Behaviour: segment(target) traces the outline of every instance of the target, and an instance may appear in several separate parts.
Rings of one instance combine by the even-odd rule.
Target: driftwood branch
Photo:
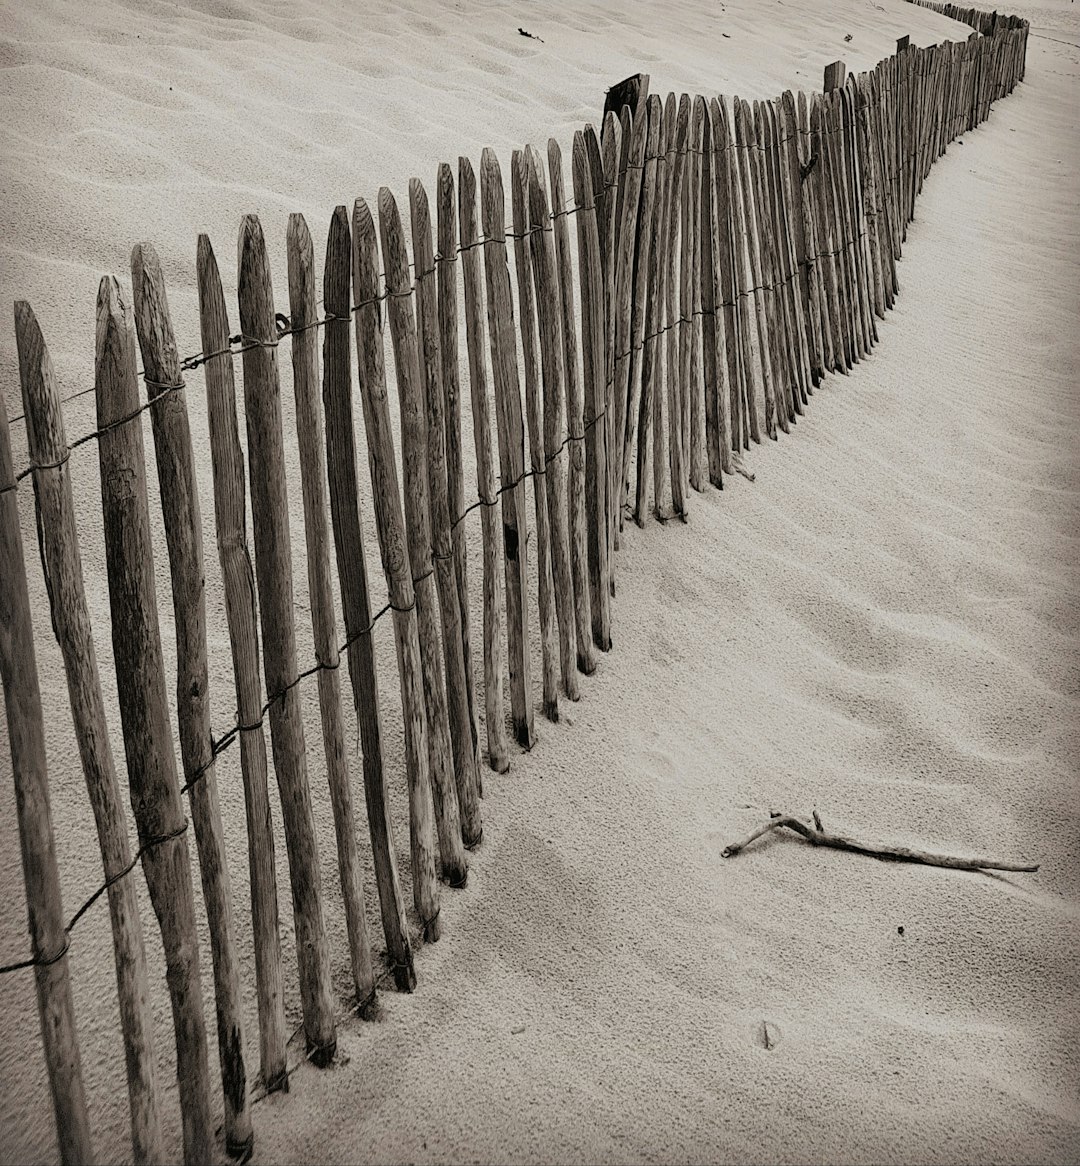
[[[926,865],[969,871],[996,870],[1019,872],[1033,872],[1039,869],[1038,864],[1005,863],[988,859],[972,859],[932,853],[912,848],[896,846],[874,846],[842,835],[830,833],[823,828],[820,818],[815,810],[813,826],[792,815],[774,814],[769,821],[742,841],[725,847],[720,856],[726,858],[732,857],[769,832],[782,828],[787,828],[799,834],[813,845],[833,848],[868,855],[882,860],[918,863]]]

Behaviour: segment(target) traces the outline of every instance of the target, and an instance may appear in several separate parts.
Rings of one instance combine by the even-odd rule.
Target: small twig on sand
[[[1021,864],[1000,862],[987,859],[970,859],[932,853],[906,847],[892,846],[873,846],[842,835],[827,832],[822,828],[820,818],[814,811],[815,826],[791,815],[774,815],[768,822],[742,841],[725,847],[720,856],[726,858],[734,856],[765,834],[777,829],[786,828],[796,832],[813,845],[833,848],[868,855],[882,860],[908,862],[953,869],[973,871],[994,870],[1017,872],[1036,872],[1039,868],[1038,864]]]
[[[522,36],[539,41],[540,43],[544,43],[540,37],[519,27],[518,31]]]

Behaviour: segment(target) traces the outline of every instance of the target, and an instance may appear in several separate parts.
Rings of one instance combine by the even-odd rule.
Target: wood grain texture
[[[533,714],[528,625],[528,529],[524,474],[524,439],[512,301],[505,235],[505,198],[501,173],[495,153],[486,147],[482,155],[480,174],[485,273],[488,331],[496,409],[500,465],[509,662],[512,720],[516,739],[525,749],[531,749],[536,739]]]
[[[630,362],[625,425],[623,433],[618,435],[609,456],[618,459],[617,466],[620,472],[617,492],[621,506],[629,487],[630,462],[635,445],[645,364],[645,340],[650,288],[649,278],[657,186],[658,153],[660,149],[662,108],[657,97],[649,97],[639,111],[638,117],[644,124],[645,139],[639,204],[634,226],[636,234],[634,267],[631,275],[632,283],[631,321],[627,339],[630,347]]]
[[[218,553],[224,582],[225,604],[236,692],[247,831],[262,1077],[268,1092],[288,1088],[283,980],[273,834],[269,796],[266,745],[262,719],[262,694],[255,583],[247,539],[244,459],[237,422],[233,358],[229,350],[229,323],[217,264],[208,236],[200,235],[196,249],[202,350],[213,355],[205,364],[205,373]]]
[[[269,710],[272,749],[287,847],[306,1047],[313,1062],[323,1067],[333,1059],[336,1045],[329,953],[322,902],[321,881],[298,686],[291,551],[283,444],[274,303],[266,245],[258,218],[248,214],[241,222],[238,244],[238,291],[241,331],[246,341],[242,357],[250,488],[263,651],[263,667]]]
[[[691,105],[687,93],[679,98],[676,131],[675,166],[670,214],[671,218],[666,297],[667,323],[666,345],[667,363],[668,457],[673,511],[685,521],[688,511],[685,433],[683,423],[684,405],[688,391],[690,351],[689,332],[690,321],[686,309],[691,296],[692,252],[689,224],[690,206],[688,191],[691,179],[689,164],[689,143]]]
[[[77,1166],[94,1161],[71,988],[61,892],[50,809],[43,709],[40,692],[6,405],[0,398],[0,549],[0,669],[13,777],[28,921],[33,958],[40,961],[34,970],[39,1019],[56,1130],[58,1152],[63,1166]],[[16,304],[16,314],[26,321],[29,305]],[[47,360],[43,344],[38,358]]]
[[[423,397],[426,408],[423,457],[428,482],[429,552],[433,559],[441,625],[443,676],[434,660],[430,666],[426,659],[429,640],[437,655],[440,636],[436,620],[426,627],[426,587],[420,584],[421,605],[418,611],[429,715],[443,702],[447,712],[429,726],[430,768],[440,833],[440,853],[447,849],[443,839],[444,819],[447,833],[452,829],[452,813],[447,813],[446,775],[452,774],[458,810],[457,832],[469,848],[478,844],[482,830],[478,798],[478,774],[464,661],[461,615],[450,523],[445,404],[442,379],[438,301],[429,204],[423,184],[414,177],[409,185],[418,339],[418,357]],[[458,846],[451,844],[449,863],[444,856],[444,877],[456,886],[464,881],[466,867]],[[427,569],[412,554],[415,574]],[[452,760],[452,768],[443,769],[444,759]]]
[[[198,946],[185,819],[180,797],[158,623],[141,422],[128,420],[139,408],[133,329],[115,278],[103,277],[98,292],[95,371],[99,457],[113,649],[131,800],[143,854],[142,865],[163,941],[174,1026],[185,1160],[190,1166],[210,1160],[215,1141],[210,1100],[206,1033],[202,1005]]]
[[[503,705],[503,671],[504,645],[502,612],[504,589],[499,560],[498,519],[495,500],[496,491],[485,345],[484,297],[477,221],[475,173],[468,158],[459,159],[458,208],[462,268],[474,444],[482,524],[484,632],[483,637],[485,714],[488,760],[490,767],[498,774],[510,768]]]
[[[15,303],[15,328],[30,462],[42,467],[33,476],[36,515],[53,628],[62,653],[73,722],[85,781],[96,824],[105,880],[117,879],[107,891],[112,932],[120,1018],[127,1071],[133,1161],[142,1164],[158,1163],[164,1155],[157,1095],[157,1071],[144,942],[135,879],[117,877],[131,864],[127,823],[111,747],[83,575],[61,403],[52,364],[39,324],[28,302]],[[18,576],[5,574],[13,587]]]
[[[567,491],[569,453],[564,444],[564,375],[561,300],[554,250],[553,232],[542,160],[531,146],[524,158],[531,267],[534,283],[539,334],[543,393],[545,467],[544,483],[548,507],[555,602],[558,622],[560,665],[564,693],[571,700],[579,699],[576,628],[581,616],[575,614],[575,595],[572,576]]]
[[[307,223],[301,214],[292,214],[288,221],[287,245],[291,347],[297,437],[300,456],[309,597],[316,662],[324,666],[317,675],[323,743],[337,848],[338,872],[346,923],[355,1000],[363,1014],[374,1007],[375,983],[366,917],[362,863],[358,844],[341,697],[340,662],[330,563],[330,533],[327,509],[327,475],[321,435],[324,431],[318,344],[314,250]],[[346,208],[340,207],[334,211],[334,222],[343,225],[328,243],[323,285],[333,282],[349,287],[351,254]]]
[[[703,380],[701,451],[699,455],[704,461],[710,483],[719,489],[723,489],[722,457],[729,447],[721,420],[721,406],[726,396],[723,380],[723,318],[720,304],[718,234],[721,227],[716,218],[714,209],[715,161],[711,110],[708,103],[703,102],[701,150],[698,199],[698,263],[700,280],[701,322],[701,353]]]
[[[202,528],[193,451],[184,390],[169,387],[184,384],[160,263],[151,244],[138,244],[131,257],[134,314],[149,399],[156,403],[150,411],[171,580],[176,647],[176,709],[185,781],[191,784],[189,797],[199,858],[199,870],[211,944],[219,1058],[223,1094],[226,1149],[231,1157],[246,1159],[252,1153],[253,1139],[242,1015],[239,963],[232,912],[232,892],[219,805],[210,718]]]
[[[440,257],[437,269],[439,340],[444,407],[449,512],[456,584],[460,617],[462,650],[475,778],[478,796],[482,794],[477,702],[475,691],[465,527],[462,522],[466,504],[462,447],[461,388],[459,371],[458,284],[456,270],[458,233],[453,172],[448,163],[440,163],[437,175],[437,253]]]
[[[572,153],[572,173],[576,213],[581,314],[583,402],[582,413],[585,436],[585,480],[588,569],[593,643],[603,651],[611,650],[610,592],[604,581],[608,578],[608,547],[605,535],[605,483],[609,481],[607,433],[597,419],[603,411],[603,291],[600,247],[592,185],[583,132],[576,131]]]
[[[687,447],[687,469],[690,485],[698,492],[703,491],[705,466],[704,405],[704,386],[702,368],[702,335],[701,206],[705,101],[700,95],[693,98],[690,147],[690,160],[689,219],[692,238],[690,318],[691,333],[689,399],[684,410],[683,424]]]
[[[542,656],[543,706],[545,716],[552,721],[558,721],[559,641],[551,544],[551,528],[544,479],[546,474],[543,423],[543,405],[537,356],[537,332],[535,298],[528,238],[527,193],[527,169],[523,150],[515,150],[512,155],[511,174],[512,228],[514,237],[515,269],[517,292],[517,322],[521,340],[535,518],[538,585],[538,608]]]
[[[591,674],[595,668],[592,632],[592,621],[586,507],[586,459],[582,378],[579,374],[577,319],[561,151],[556,139],[550,138],[547,149],[555,254],[557,259],[562,345],[569,469],[567,497],[576,634],[577,667],[583,674]]]
[[[440,666],[438,600],[432,556],[428,465],[427,404],[422,375],[405,240],[398,208],[390,190],[379,189],[379,224],[387,291],[388,316],[394,350],[401,423],[405,523],[416,602],[417,625],[427,729],[429,786],[432,793],[444,876],[462,885],[466,871],[450,746],[446,701]],[[415,802],[410,802],[413,848],[414,903],[424,925],[429,943],[439,939],[440,889],[436,883],[431,822],[418,790]]]
[[[727,393],[718,408],[727,414],[727,440],[721,455],[722,470],[731,473],[731,451],[742,449],[749,440],[748,421],[744,404],[746,393],[745,380],[750,371],[742,359],[741,340],[744,329],[741,313],[750,309],[746,298],[739,295],[739,276],[743,254],[740,220],[736,215],[737,180],[733,183],[735,160],[726,102],[724,98],[713,98],[709,107],[713,147],[714,229],[717,245],[714,273],[714,296],[718,313],[722,310],[723,339],[723,365],[726,375]]]
[[[373,642],[370,633],[371,615],[361,525],[352,383],[349,377],[326,375],[331,363],[331,325],[334,343],[348,349],[348,318],[352,312],[374,508],[381,556],[393,617],[403,715],[410,816],[410,851],[421,845],[413,864],[427,871],[433,847],[428,769],[428,752],[414,595],[387,404],[378,280],[378,256],[375,226],[366,203],[356,200],[352,222],[352,287],[340,281],[340,268],[331,264],[332,280],[324,279],[324,309],[337,318],[328,325],[324,345],[324,403],[332,520],[349,654],[350,675],[364,749],[364,786],[383,929],[397,990],[410,993],[416,984],[414,958],[399,873],[385,770],[368,761],[381,737]],[[348,235],[347,224],[335,210],[327,246],[336,250]]]

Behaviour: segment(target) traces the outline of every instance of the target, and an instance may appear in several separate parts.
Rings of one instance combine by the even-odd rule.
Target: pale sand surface
[[[870,361],[821,388],[791,437],[747,455],[758,479],[692,498],[691,525],[629,530],[620,559],[612,651],[557,727],[538,718],[541,744],[501,778],[485,773],[485,838],[464,893],[444,892],[445,939],[419,953],[416,995],[383,994],[383,1023],[342,1027],[342,1067],[294,1073],[291,1093],[254,1107],[258,1161],[635,1160],[1076,1161],[1080,1156],[1078,776],[1080,473],[1077,458],[1080,290],[1079,49],[1032,36],[1026,83],[932,170],[900,266],[902,293]],[[404,207],[407,178],[493,144],[508,175],[510,146],[560,138],[600,112],[605,85],[645,67],[654,87],[769,97],[785,87],[817,87],[827,60],[868,67],[906,31],[923,44],[967,30],[905,3],[635,5],[629,18],[614,5],[389,5],[357,15],[346,5],[3,5],[0,100],[5,206],[0,302],[27,297],[39,314],[65,396],[92,384],[93,300],[101,272],[126,276],[130,244],[150,238],[163,260],[182,351],[198,349],[193,263],[196,232],[210,231],[231,297],[236,225],[246,210],[262,214],[283,311],[285,215],[306,212],[319,256],[331,207],[389,183]],[[131,1153],[107,911],[100,903],[74,933],[70,958],[96,1149],[104,1161]],[[71,911],[100,880],[100,864],[35,555],[29,490],[22,497],[66,908]],[[0,979],[0,1162],[56,1158],[30,974]],[[777,808],[821,812],[827,825],[873,839],[1043,863],[1040,873],[999,878],[893,865],[776,838],[731,861],[719,852]],[[233,721],[231,674],[215,551],[202,376],[188,375],[208,549],[214,726]],[[93,446],[73,462],[84,560],[107,700],[115,701]],[[258,1069],[239,759],[228,753],[218,765],[249,1011],[248,1064]],[[344,1008],[349,978],[313,685],[304,701],[336,982]],[[10,775],[0,781],[0,959],[25,954],[25,921]],[[398,845],[408,869],[393,642],[385,622],[378,636],[389,764],[398,794]],[[144,896],[170,1149],[179,1154],[167,995]],[[298,488],[292,518],[301,661],[311,659]],[[1080,44],[1075,8],[1061,3],[1020,11],[1047,35]],[[278,858],[290,1022],[299,1021],[284,846]],[[0,378],[10,414],[21,412],[11,325],[0,329]],[[71,437],[93,427],[90,397],[66,406]],[[474,607],[479,595],[478,521],[469,528]],[[159,597],[168,609],[164,539],[157,538]],[[283,405],[292,425],[288,356],[283,355]],[[769,1050],[759,1040],[763,1020],[781,1039]]]

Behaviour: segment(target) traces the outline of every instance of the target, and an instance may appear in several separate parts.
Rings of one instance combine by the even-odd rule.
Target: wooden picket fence
[[[505,772],[510,758],[503,684],[506,669],[512,735],[527,750],[535,739],[529,620],[540,619],[542,712],[552,720],[610,645],[616,558],[625,518],[687,516],[694,493],[740,470],[745,449],[790,428],[827,372],[844,373],[868,355],[897,292],[897,262],[918,193],[932,163],[1023,78],[1028,24],[1021,19],[915,0],[974,28],[969,40],[899,51],[858,77],[830,64],[823,92],[762,101],[649,94],[643,74],[612,90],[601,128],[575,133],[568,182],[559,145],[514,151],[508,196],[496,154],[485,149],[477,176],[468,158],[439,168],[433,209],[419,179],[409,183],[409,232],[391,191],[333,212],[319,305],[312,240],[302,215],[289,219],[287,317],[275,312],[267,245],[257,218],[244,217],[239,240],[238,333],[233,328],[209,238],[197,241],[201,352],[180,358],[157,254],[146,244],[134,248],[130,308],[115,278],[102,279],[97,304],[96,431],[69,442],[44,336],[28,303],[14,307],[30,466],[15,474],[6,411],[0,408],[0,648],[33,956],[2,971],[33,966],[62,1161],[90,1162],[92,1154],[66,957],[70,933],[89,903],[64,925],[50,820],[43,723],[15,489],[32,474],[43,568],[106,878],[129,1087],[133,1160],[144,1164],[164,1158],[144,941],[131,872],[140,862],[159,924],[172,998],[185,1162],[210,1161],[216,1143],[184,796],[189,800],[209,929],[227,1152],[240,1159],[252,1152],[251,1079],[240,1009],[240,960],[215,777],[215,757],[239,741],[246,808],[258,1011],[258,1072],[267,1093],[287,1083],[283,969],[268,786],[272,758],[286,840],[307,1058],[321,1067],[335,1056],[336,1017],[298,685],[315,675],[357,1012],[371,1008],[377,991],[347,756],[339,665],[345,660],[362,743],[363,783],[383,935],[396,989],[414,989],[414,944],[393,842],[371,628],[384,614],[393,619],[406,753],[413,904],[427,941],[439,938],[440,882],[464,883],[468,850],[481,841],[479,703],[483,702],[487,765]],[[129,789],[140,844],[131,855],[84,588],[68,460],[72,448],[98,440],[114,659]],[[200,368],[205,378],[216,526],[239,720],[222,738],[210,732],[201,514],[183,376]],[[299,671],[278,369],[284,343],[290,344],[316,666]],[[177,672],[171,706],[159,634],[141,417],[150,416],[171,579]],[[353,386],[359,382],[386,603],[376,611],[362,545]],[[482,523],[483,629],[472,634],[463,522],[477,509]],[[478,498],[466,503],[458,345],[463,310]],[[387,328],[394,356],[402,448],[395,450],[383,351]],[[236,356],[241,359],[247,472],[234,383]],[[532,479],[535,559],[529,557],[527,479]],[[248,487],[253,518],[254,571],[244,521]],[[529,611],[530,573],[537,573],[538,611]],[[179,726],[181,774],[172,743],[172,716]],[[335,566],[344,633],[332,597]]]

